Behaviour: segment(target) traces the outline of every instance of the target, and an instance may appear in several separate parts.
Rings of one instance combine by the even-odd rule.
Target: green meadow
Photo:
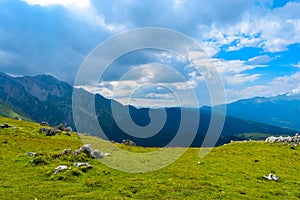
[[[188,148],[182,156],[169,165],[158,170],[146,173],[130,173],[121,171],[109,167],[106,165],[116,165],[129,171],[132,166],[140,167],[142,172],[144,166],[155,166],[173,156],[172,152],[185,151],[179,148],[170,148],[168,153],[162,154],[158,160],[138,158],[133,161],[128,157],[124,156],[124,152],[135,153],[142,155],[156,151],[159,149],[127,146],[115,144],[93,137],[63,132],[54,136],[47,136],[43,133],[39,133],[40,125],[35,123],[0,117],[0,124],[7,123],[13,127],[5,129],[0,128],[0,169],[1,173],[0,190],[0,199],[42,200],[47,199],[160,199],[240,199],[300,199],[300,147],[278,144],[268,144],[262,141],[236,142],[214,148],[205,158],[199,159],[199,148]],[[83,153],[75,156],[74,154],[61,155],[62,150],[70,148],[74,151],[83,145],[82,141],[90,143],[95,149],[113,154],[100,160],[94,159]],[[74,162],[87,162],[93,166],[91,169],[85,168],[77,168],[73,166]],[[261,177],[273,173],[280,177],[280,181],[269,181]],[[69,169],[54,175],[54,169],[59,165],[67,165]],[[35,152],[36,156],[28,156],[27,152]],[[131,170],[139,172],[139,168]]]

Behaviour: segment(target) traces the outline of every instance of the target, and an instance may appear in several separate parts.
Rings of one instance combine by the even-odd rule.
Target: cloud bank
[[[293,1],[265,0],[246,0],[242,1],[234,0],[223,1],[215,0],[208,1],[202,0],[174,0],[158,1],[148,0],[140,1],[126,0],[122,1],[110,0],[68,0],[64,1],[52,0],[1,0],[0,5],[0,70],[15,75],[50,74],[72,84],[82,62],[91,50],[106,39],[123,31],[136,28],[153,26],[177,30],[195,39],[207,53],[223,78],[228,102],[255,96],[271,96],[291,92],[295,93],[299,92],[299,67],[300,59],[298,55],[300,48],[300,4],[298,0]],[[208,94],[201,75],[188,68],[188,63],[184,63],[177,57],[166,52],[146,51],[133,56],[128,55],[116,61],[104,80],[95,85],[86,85],[90,90],[99,92],[107,97],[111,97],[117,84],[122,83],[123,87],[118,92],[116,99],[123,101],[122,97],[133,91],[144,84],[153,82],[152,76],[158,84],[169,84],[183,93],[187,84],[201,91],[198,96],[204,104],[210,102],[202,97]],[[176,99],[167,89],[161,90],[157,87],[145,88],[137,92],[132,100],[135,105],[176,105]],[[175,69],[186,79],[185,83],[172,80],[165,71],[154,68],[158,64],[167,65]],[[132,73],[130,79],[119,81],[121,75],[134,68],[139,68]]]

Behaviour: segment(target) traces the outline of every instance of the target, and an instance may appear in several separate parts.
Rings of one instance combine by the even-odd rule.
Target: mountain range
[[[0,71],[0,115],[12,117],[17,115],[23,118],[38,122],[45,121],[49,122],[53,126],[62,123],[75,129],[72,111],[72,96],[73,90],[79,90],[85,94],[93,95],[81,89],[77,89],[62,81],[60,81],[49,75],[14,77],[8,75]],[[267,98],[259,97],[251,99],[241,100],[227,105],[227,114],[225,117],[225,123],[220,138],[216,145],[227,143],[231,140],[254,139],[262,139],[270,135],[294,135],[297,130],[300,130],[300,99],[286,95],[282,95],[277,97]],[[140,108],[136,108],[132,106],[123,105],[113,100],[105,98],[99,94],[95,94],[95,108],[99,122],[108,139],[120,142],[124,139],[129,139],[142,146],[165,146],[174,138],[180,126],[180,120],[182,115],[188,116],[189,120],[194,120],[195,115],[195,111],[200,111],[200,121],[196,136],[192,143],[192,146],[201,146],[209,126],[212,114],[211,107],[193,108],[165,108],[167,116],[166,122],[161,130],[154,136],[147,138],[136,137],[128,134],[118,127],[118,120],[122,120],[122,112],[117,120],[113,115],[111,105],[115,105],[120,110],[129,109],[132,118],[135,123],[141,126],[145,126],[150,123],[149,113],[153,111],[159,113],[162,109]],[[186,134],[179,139],[175,146],[184,146],[186,138],[189,138],[190,131],[187,127],[185,130]],[[214,110],[218,111],[222,108],[218,105]],[[93,135],[98,135],[95,133],[89,133]]]
[[[272,125],[291,129],[300,130],[300,95],[282,94],[284,95],[280,95],[273,97],[266,98],[264,97],[257,97],[249,99],[241,100],[232,103],[227,105],[227,115],[241,118],[253,121],[255,121]]]

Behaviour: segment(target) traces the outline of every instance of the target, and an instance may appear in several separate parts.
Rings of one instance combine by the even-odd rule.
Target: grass
[[[0,129],[0,169],[1,173],[0,190],[0,199],[115,199],[300,199],[300,179],[299,174],[300,164],[299,160],[300,148],[278,144],[267,144],[263,142],[235,142],[213,149],[205,158],[199,159],[199,148],[190,148],[182,156],[169,166],[153,172],[132,174],[116,170],[108,167],[102,163],[113,164],[118,164],[127,168],[134,166],[126,156],[121,156],[123,151],[139,153],[144,156],[156,150],[152,148],[132,147],[119,145],[113,146],[107,141],[81,135],[82,140],[74,133],[70,135],[63,133],[59,135],[48,137],[38,131],[41,125],[30,122],[22,121],[0,117],[0,123],[7,123],[18,128]],[[111,152],[112,156],[105,157],[100,162],[83,154],[78,156],[70,155],[60,156],[60,152],[66,148],[77,149],[82,145],[82,141],[92,143],[95,148],[105,152]],[[163,161],[164,157],[154,160],[141,157],[134,160],[138,166],[145,165],[155,165]],[[76,161],[86,161],[93,165],[92,170],[78,169],[71,165]],[[280,177],[280,181],[276,182],[264,180],[262,176],[273,172]],[[70,165],[70,170],[53,175],[54,168],[62,164]],[[34,157],[26,156],[25,154],[31,151],[39,153]],[[170,148],[170,152],[183,150],[179,148]],[[172,156],[172,154],[165,154],[165,156]]]

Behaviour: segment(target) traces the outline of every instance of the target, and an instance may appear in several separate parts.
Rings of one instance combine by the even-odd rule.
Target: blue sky
[[[112,1],[106,0],[0,0],[0,70],[15,76],[22,75],[50,74],[62,80],[72,83],[81,64],[90,51],[97,45],[113,35],[135,28],[148,27],[159,27],[172,29],[183,33],[197,41],[209,56],[221,75],[224,85],[227,102],[258,96],[273,96],[287,93],[291,95],[300,93],[300,1],[272,0],[209,0],[167,0],[163,1],[147,0],[142,1],[134,0]],[[123,103],[128,103],[128,96],[131,96],[130,103],[139,106],[171,106],[178,105],[178,100],[163,84],[176,87],[176,93],[184,93],[186,83],[195,89],[201,104],[210,104],[209,95],[201,76],[191,69],[185,61],[170,53],[156,50],[142,50],[124,55],[113,63],[103,79],[98,84],[83,86],[91,91],[99,93],[107,97],[113,97]],[[175,69],[188,80],[184,83],[174,78],[170,78],[168,70],[164,70],[160,65],[166,65]],[[130,70],[130,80],[120,80],[121,76]],[[184,106],[193,106],[187,102]],[[119,92],[114,92],[117,87]]]

